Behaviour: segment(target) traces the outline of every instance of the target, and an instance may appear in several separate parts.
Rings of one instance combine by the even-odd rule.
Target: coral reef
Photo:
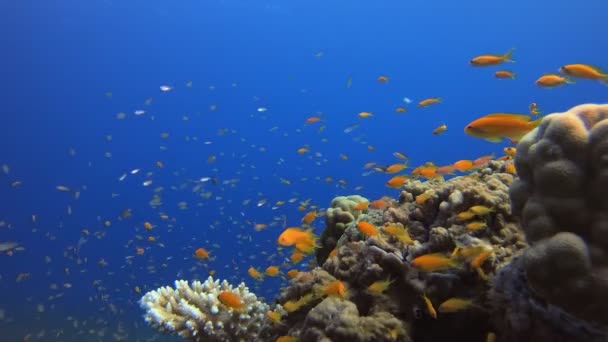
[[[281,333],[296,336],[303,341],[329,340],[376,341],[432,341],[458,337],[463,339],[482,340],[490,329],[486,312],[488,280],[493,273],[526,246],[525,242],[510,211],[508,189],[514,177],[504,171],[504,162],[492,162],[473,174],[454,178],[444,182],[421,182],[413,179],[405,184],[398,205],[384,209],[365,210],[342,223],[344,228],[338,229],[328,224],[326,230],[331,230],[332,243],[324,246],[326,250],[336,248],[321,266],[309,272],[300,272],[283,291],[278,300],[283,306],[296,302],[303,304],[283,318],[285,325]],[[458,261],[458,265],[448,270],[429,272],[417,268],[412,264],[415,258],[437,252]],[[424,299],[436,306],[453,297],[472,298],[476,308],[463,311],[461,316],[445,312],[433,317]],[[337,282],[344,285],[345,291],[343,296],[330,295],[327,288]],[[486,212],[462,216],[472,208],[486,208]],[[358,225],[362,222],[370,223],[376,230],[364,231]],[[485,254],[485,258],[475,264],[472,259]],[[479,223],[473,229],[467,227],[471,222]],[[408,232],[395,235],[390,232]],[[308,295],[309,301],[301,302]]]
[[[268,326],[266,314],[269,309],[268,305],[258,300],[256,296],[248,290],[243,282],[236,287],[232,287],[227,281],[221,282],[210,277],[204,282],[194,281],[190,287],[187,281],[175,280],[175,288],[163,287],[147,293],[141,298],[140,305],[146,311],[145,320],[153,327],[163,332],[178,334],[185,339],[193,341],[251,341],[268,335],[265,330]],[[223,303],[219,298],[223,292],[234,294],[229,296],[238,302]]]
[[[444,180],[436,179],[424,182],[410,178],[402,187],[398,202],[377,206],[360,205],[368,200],[359,196],[335,197],[326,213],[326,226],[315,256],[320,266],[308,271],[298,272],[277,298],[274,323],[264,317],[269,308],[259,301],[241,284],[237,289],[210,279],[205,284],[195,283],[192,289],[184,282],[176,282],[176,289],[164,288],[148,293],[142,300],[142,306],[148,310],[146,320],[156,328],[189,337],[233,340],[246,339],[254,334],[266,338],[284,336],[302,341],[483,341],[608,341],[608,208],[608,199],[603,192],[608,185],[608,105],[581,105],[563,113],[547,115],[539,127],[526,135],[518,145],[515,160],[518,179],[510,161],[491,161],[467,175]],[[247,304],[248,310],[235,310],[218,304],[217,293],[222,290],[236,292]]]
[[[557,113],[546,116],[540,126],[525,136],[518,145],[515,163],[520,178],[512,186],[510,192],[514,212],[522,217],[521,226],[531,246],[522,257],[503,270],[500,278],[516,280],[519,288],[526,287],[530,303],[542,303],[533,308],[538,314],[529,317],[537,321],[525,325],[511,324],[510,336],[528,337],[531,329],[541,330],[547,325],[554,330],[554,335],[572,326],[573,333],[564,334],[578,340],[594,340],[606,337],[606,326],[608,322],[608,308],[605,304],[608,298],[608,201],[604,190],[608,187],[608,105],[585,104],[575,107],[564,113]],[[498,282],[495,291],[496,301],[503,302],[514,295],[507,292],[505,282]],[[521,307],[513,307],[510,314],[528,315],[531,310]],[[553,319],[557,312],[568,318],[555,323]],[[521,275],[515,278],[507,273]],[[515,321],[509,317],[505,317],[506,321]]]

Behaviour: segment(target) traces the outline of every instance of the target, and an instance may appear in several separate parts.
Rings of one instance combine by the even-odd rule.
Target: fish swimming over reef
[[[539,125],[543,118],[532,121],[531,117],[527,115],[502,113],[493,113],[477,119],[465,126],[464,132],[471,136],[484,139],[493,142],[501,142],[503,138],[507,138],[514,142],[518,141],[526,134]]]

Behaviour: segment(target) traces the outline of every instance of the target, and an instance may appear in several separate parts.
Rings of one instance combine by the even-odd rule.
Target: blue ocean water
[[[365,176],[363,165],[371,161],[384,165],[398,162],[393,152],[407,153],[412,167],[431,161],[440,166],[493,153],[498,157],[509,143],[493,143],[467,136],[462,128],[473,119],[494,112],[526,113],[532,101],[545,113],[564,111],[577,104],[608,101],[608,87],[600,82],[583,80],[551,90],[534,86],[535,79],[568,63],[586,63],[608,68],[608,26],[602,25],[608,4],[600,0],[582,2],[554,1],[330,1],[89,1],[57,0],[41,2],[28,0],[0,3],[1,70],[0,164],[6,166],[0,174],[0,243],[13,241],[21,247],[0,254],[0,330],[5,341],[30,340],[145,340],[156,334],[144,324],[137,302],[144,292],[180,279],[205,279],[210,271],[235,283],[243,281],[270,302],[286,281],[269,277],[258,283],[246,274],[251,265],[262,271],[269,265],[283,265],[290,252],[277,250],[276,239],[285,225],[297,227],[306,212],[327,207],[334,196],[359,194],[370,199],[398,195],[400,190],[384,187],[389,176],[378,172]],[[503,53],[514,47],[513,63],[477,69],[468,63],[476,54]],[[441,104],[419,109],[415,103],[428,97],[442,97]],[[492,73],[505,68],[516,73],[516,79],[497,80]],[[211,260],[197,260],[192,253],[201,246],[211,252]],[[430,132],[444,122],[449,128],[437,137]],[[323,121],[306,126],[306,118],[319,115]],[[322,233],[323,217],[314,221],[315,233]],[[282,266],[283,274],[293,267],[307,268],[307,259],[297,266]],[[357,112],[372,111],[373,118],[359,119]],[[149,204],[156,193],[163,201],[157,207]],[[253,229],[256,222],[270,225],[260,232]],[[385,84],[375,80],[382,74],[390,79]],[[295,150],[308,145],[309,153],[299,154]],[[407,107],[407,113],[394,113],[397,106]],[[151,222],[153,229],[146,231],[143,222]],[[167,93],[159,90],[164,84],[172,88]],[[57,191],[56,186],[67,186],[70,191]],[[130,218],[120,215],[130,208]],[[344,129],[359,124],[351,133]]]

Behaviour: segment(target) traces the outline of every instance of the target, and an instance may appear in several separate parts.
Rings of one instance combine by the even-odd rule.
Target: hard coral
[[[141,307],[146,310],[145,319],[151,326],[163,332],[177,334],[190,341],[250,341],[260,337],[266,336],[267,320],[266,316],[269,306],[262,302],[242,283],[236,287],[231,286],[227,281],[220,282],[210,277],[203,283],[195,280],[190,287],[187,281],[175,280],[175,288],[163,287],[145,294],[140,301]],[[234,309],[222,304],[218,299],[218,295],[225,291],[233,293],[240,299],[242,308]]]
[[[349,301],[333,297],[328,297],[315,307],[308,314],[300,335],[300,341],[376,341],[410,341],[402,321],[396,318],[388,312],[380,312],[367,316],[361,316],[355,304]]]
[[[349,223],[354,222],[362,212],[361,210],[356,210],[355,206],[360,203],[370,202],[367,199],[358,195],[353,195],[351,196],[339,196],[333,199],[325,214],[326,228],[323,232],[320,238],[321,247],[316,252],[316,256],[318,264],[323,264],[329,254],[336,246],[337,242]]]
[[[518,264],[525,272],[526,284],[534,295],[580,319],[606,327],[608,323],[608,308],[605,304],[608,300],[608,197],[605,192],[608,187],[608,105],[587,104],[574,107],[566,112],[547,115],[540,126],[525,136],[518,145],[515,163],[520,179],[513,184],[510,191],[514,212],[522,216],[522,227],[531,246]]]

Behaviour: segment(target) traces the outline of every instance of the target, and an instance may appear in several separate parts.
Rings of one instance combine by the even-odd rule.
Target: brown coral
[[[523,263],[528,284],[536,295],[585,320],[608,324],[608,307],[604,303],[608,301],[608,201],[605,191],[608,187],[608,105],[587,104],[575,107],[564,113],[547,115],[539,127],[524,137],[518,146],[515,161],[520,178],[511,188],[511,195],[514,211],[522,216],[522,226],[528,240],[533,246],[525,253]]]

